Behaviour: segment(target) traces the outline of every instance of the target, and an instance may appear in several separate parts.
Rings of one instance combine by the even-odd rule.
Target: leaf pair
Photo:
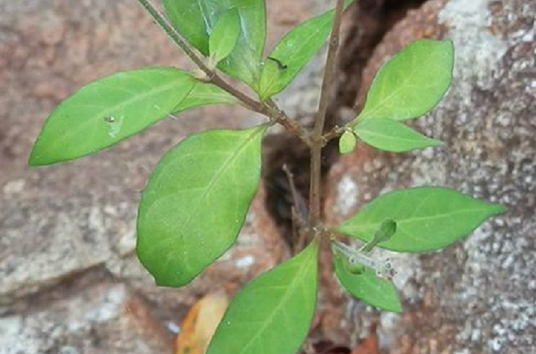
[[[418,187],[384,194],[376,199],[357,214],[339,226],[338,231],[365,242],[371,242],[386,220],[394,220],[396,224],[396,231],[389,238],[378,244],[378,247],[398,252],[420,253],[438,250],[448,246],[467,236],[490,217],[506,212],[506,208],[499,205],[487,203],[446,188],[438,187]],[[344,262],[338,254],[335,263],[336,273],[342,285],[353,295],[373,305],[385,310],[399,312],[401,308],[396,290],[388,280],[378,278],[373,270],[368,268],[364,274],[353,274],[344,266]]]
[[[324,44],[330,33],[334,17],[334,10],[303,23],[288,33],[273,50],[266,60],[262,60],[266,37],[266,17],[264,0],[229,0],[225,1],[213,0],[204,1],[178,0],[164,0],[164,4],[170,18],[177,29],[189,42],[206,56],[210,56],[210,66],[214,67],[220,62],[219,68],[231,76],[244,82],[254,89],[263,101],[283,91],[314,56]],[[352,1],[347,1],[346,6],[349,6]]]
[[[440,101],[450,86],[454,61],[454,54],[452,41],[419,40],[412,43],[388,62],[377,74],[369,91],[364,109],[354,122],[353,132],[361,139],[368,144],[379,149],[392,152],[403,152],[443,145],[440,141],[426,137],[403,124],[402,121],[419,117],[431,111]],[[343,141],[339,143],[341,153],[348,153],[354,149]]]
[[[225,40],[212,39],[213,44],[221,44],[217,56],[223,58],[218,67],[226,73],[254,87],[260,75],[260,66],[266,39],[266,8],[264,0],[162,0],[171,21],[180,33],[185,38],[196,48],[207,57],[215,52],[217,45],[211,48],[210,37],[214,33],[219,36],[225,37]],[[239,35],[234,45],[232,45],[234,33],[236,33],[236,24],[233,12],[238,13],[240,29]],[[224,55],[229,47],[233,47],[229,52],[228,56]],[[223,15],[230,17],[228,19],[220,20]],[[223,33],[229,26],[234,27],[229,29],[228,33]],[[216,27],[220,28],[216,33]]]

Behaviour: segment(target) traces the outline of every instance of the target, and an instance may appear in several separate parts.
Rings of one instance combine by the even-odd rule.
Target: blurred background
[[[135,257],[135,221],[140,195],[154,167],[164,152],[192,133],[218,127],[241,128],[260,123],[262,118],[237,107],[210,107],[184,113],[106,151],[72,163],[34,170],[26,166],[28,155],[45,119],[58,103],[92,80],[123,70],[152,66],[192,67],[133,0],[0,0],[0,354],[203,353],[204,342],[230,299],[246,282],[290,256],[293,243],[288,182],[281,168],[286,163],[294,174],[299,190],[307,191],[308,158],[306,149],[282,131],[275,130],[265,141],[263,183],[250,211],[237,245],[189,287],[178,289],[157,288]],[[336,92],[331,99],[328,126],[353,118],[351,109],[358,110],[376,71],[389,57],[418,38],[453,39],[456,50],[455,78],[450,92],[433,114],[413,124],[420,130],[446,143],[442,148],[394,156],[361,146],[352,154],[339,159],[330,146],[325,154],[323,212],[331,224],[346,218],[381,193],[410,186],[441,185],[509,207],[508,213],[485,224],[464,242],[437,253],[422,255],[391,255],[398,274],[395,279],[404,299],[405,313],[398,315],[380,312],[344,295],[331,275],[328,251],[324,252],[320,301],[310,338],[302,349],[306,354],[536,353],[536,1],[526,0],[361,0],[346,13]],[[306,126],[316,109],[325,53],[321,53],[277,102]],[[268,50],[292,27],[334,5],[330,0],[267,0],[269,28]]]

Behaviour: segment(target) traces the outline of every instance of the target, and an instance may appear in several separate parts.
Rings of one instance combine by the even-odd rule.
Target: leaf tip
[[[36,143],[32,149],[32,150],[28,159],[28,165],[31,167],[40,167],[52,164],[53,163],[45,160],[47,159],[43,159],[43,157],[40,150],[39,145]]]
[[[498,215],[503,214],[508,212],[509,210],[508,208],[500,204],[491,204],[493,215]]]
[[[430,147],[442,147],[444,146],[444,142],[436,139],[430,139]]]
[[[404,310],[403,307],[401,303],[396,303],[398,304],[394,307],[390,309],[384,309],[387,311],[399,314],[400,312],[401,314]]]

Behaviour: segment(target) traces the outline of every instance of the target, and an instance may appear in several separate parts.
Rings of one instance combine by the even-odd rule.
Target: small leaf
[[[357,125],[354,129],[356,135],[365,142],[370,145],[381,150],[392,152],[405,152],[432,147],[442,146],[442,142],[437,140],[426,137],[400,122],[389,119],[376,118],[366,120]]]
[[[381,223],[380,228],[376,231],[372,240],[363,247],[363,253],[367,253],[371,252],[373,248],[379,244],[387,241],[395,235],[397,229],[397,225],[395,221],[391,219],[386,219]]]
[[[188,40],[191,44],[202,52],[205,56],[209,56],[209,36],[213,32],[219,18],[230,9],[236,9],[240,17],[241,31],[237,45],[231,54],[219,64],[219,68],[227,74],[244,82],[250,86],[256,86],[260,76],[260,66],[266,39],[266,6],[264,0],[162,0],[171,21],[182,36]]]
[[[175,69],[155,68],[119,73],[92,83],[83,88],[60,104],[48,119],[31,153],[29,164],[33,166],[42,166],[75,159],[100,151],[142,131],[166,117],[171,113],[202,105],[229,103],[236,103],[235,99],[217,87],[195,80],[189,73]]]
[[[379,197],[365,207],[356,215],[341,225],[338,231],[367,242],[371,240],[383,221],[390,218],[395,221],[397,225],[396,233],[388,240],[378,245],[378,247],[400,252],[410,252],[414,253],[432,251],[443,248],[467,236],[486,220],[492,216],[507,212],[503,206],[489,203],[478,200],[449,189],[440,187],[419,187],[388,193]]]
[[[177,287],[187,284],[224,253],[234,243],[243,224],[251,202],[259,186],[261,166],[261,141],[266,128],[259,127],[243,131],[215,130],[191,136],[167,153],[157,166],[142,197],[140,205],[138,221],[138,241],[137,250],[139,259],[154,277],[159,285]]]
[[[301,24],[288,33],[274,49],[266,61],[262,72],[259,91],[259,95],[262,100],[269,98],[283,91],[293,80],[297,75],[310,61],[325,43],[331,31],[335,12],[332,10],[324,14]],[[350,5],[353,1],[347,1],[346,7]]]
[[[240,35],[240,17],[236,8],[232,8],[224,13],[218,20],[209,40],[209,45],[211,61],[215,64],[228,57],[235,48]]]
[[[356,147],[357,141],[355,134],[351,131],[345,131],[342,135],[339,140],[339,150],[341,154],[348,154],[354,151],[355,147]]]
[[[450,86],[454,62],[454,51],[452,41],[417,40],[408,46],[389,61],[377,74],[369,91],[364,109],[359,116],[361,120],[376,118],[403,120],[416,118],[429,112],[438,104]]]
[[[372,269],[365,267],[363,272],[359,274],[355,274],[348,271],[345,267],[343,261],[342,256],[335,255],[334,259],[335,267],[335,272],[342,286],[353,296],[371,305],[390,312],[402,312],[402,307],[397,290],[391,281],[377,277],[375,273]]]
[[[314,315],[317,297],[318,277],[318,245],[316,240],[296,257],[274,268],[251,282],[234,299],[219,326],[207,352],[209,354],[293,354],[297,352],[307,335]]]

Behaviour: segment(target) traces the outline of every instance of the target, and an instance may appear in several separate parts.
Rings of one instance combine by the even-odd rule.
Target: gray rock
[[[143,301],[130,293],[125,285],[101,282],[98,284],[86,283],[82,281],[69,291],[61,290],[61,294],[51,294],[46,298],[37,299],[24,311],[14,311],[0,318],[0,354],[30,354],[53,353],[71,354],[80,353],[104,354],[111,353],[142,353],[171,352],[171,341],[149,312]]]

